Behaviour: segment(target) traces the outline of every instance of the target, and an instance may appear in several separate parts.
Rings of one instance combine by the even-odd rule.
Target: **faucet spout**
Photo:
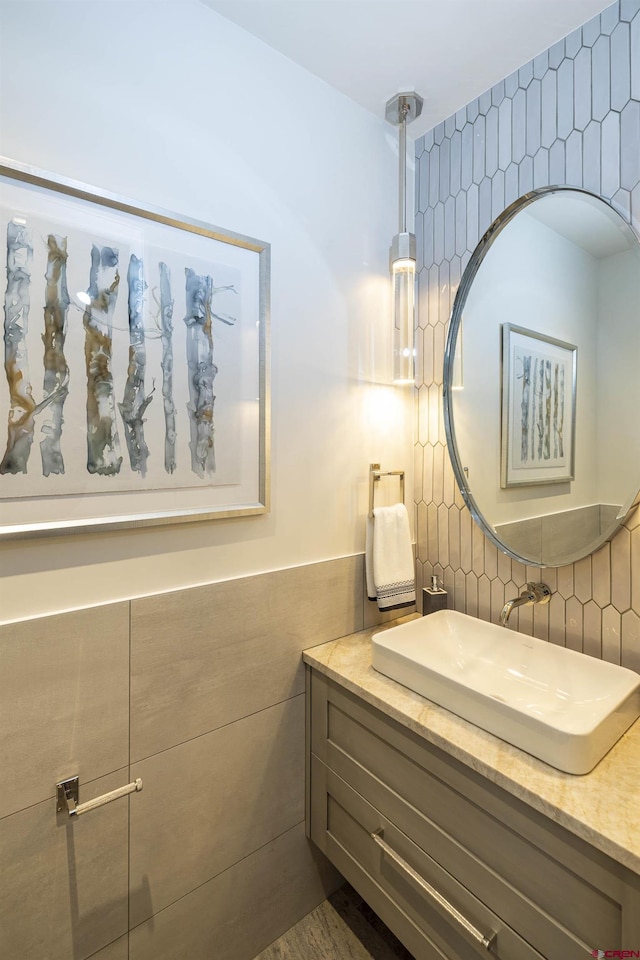
[[[505,603],[501,611],[499,618],[499,624],[504,627],[506,627],[511,613],[514,607],[520,606],[529,603],[528,599],[522,599],[523,596],[509,600]]]
[[[538,583],[528,582],[523,589],[519,597],[513,598],[505,603],[500,613],[499,622],[501,626],[506,627],[512,610],[516,607],[540,603],[544,604],[548,603],[551,597],[551,590],[545,583]]]

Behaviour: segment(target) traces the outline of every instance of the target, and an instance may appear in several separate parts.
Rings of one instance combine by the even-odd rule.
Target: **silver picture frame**
[[[270,509],[270,243],[155,207],[145,206],[113,193],[0,156],[0,212],[7,244],[1,294],[4,300],[4,377],[0,371],[0,538],[32,537],[260,515]],[[108,387],[101,375],[112,364]]]
[[[505,322],[502,326],[502,406],[501,429],[501,487],[505,488],[552,483],[565,483],[575,479],[575,436],[577,368],[577,346],[535,331]]]

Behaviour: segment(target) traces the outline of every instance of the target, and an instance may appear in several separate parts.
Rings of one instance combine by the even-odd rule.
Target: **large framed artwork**
[[[567,482],[574,478],[577,353],[576,346],[515,325],[503,324],[502,331],[502,425],[501,484],[503,488],[533,484]]]
[[[260,514],[269,507],[269,385],[268,370],[270,246],[266,243],[155,208],[141,207],[119,197],[0,157],[0,215],[4,252],[0,282],[5,315],[0,378],[0,536],[23,536]]]

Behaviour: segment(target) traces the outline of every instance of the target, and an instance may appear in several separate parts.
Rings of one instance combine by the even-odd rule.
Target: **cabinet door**
[[[578,960],[594,949],[635,949],[640,902],[637,877],[489,782],[324,677],[314,674],[312,688],[312,749],[327,766],[440,865],[506,924],[515,930],[547,960]]]
[[[420,958],[445,957],[451,960],[477,960],[490,955],[501,960],[541,960],[541,956],[445,869],[340,778],[314,757],[311,772],[313,787],[311,837],[415,955]]]

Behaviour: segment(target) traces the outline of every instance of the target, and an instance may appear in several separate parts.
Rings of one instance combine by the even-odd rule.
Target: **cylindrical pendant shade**
[[[415,261],[407,258],[392,262],[393,348],[393,383],[414,383],[415,372],[414,323],[415,293]]]

